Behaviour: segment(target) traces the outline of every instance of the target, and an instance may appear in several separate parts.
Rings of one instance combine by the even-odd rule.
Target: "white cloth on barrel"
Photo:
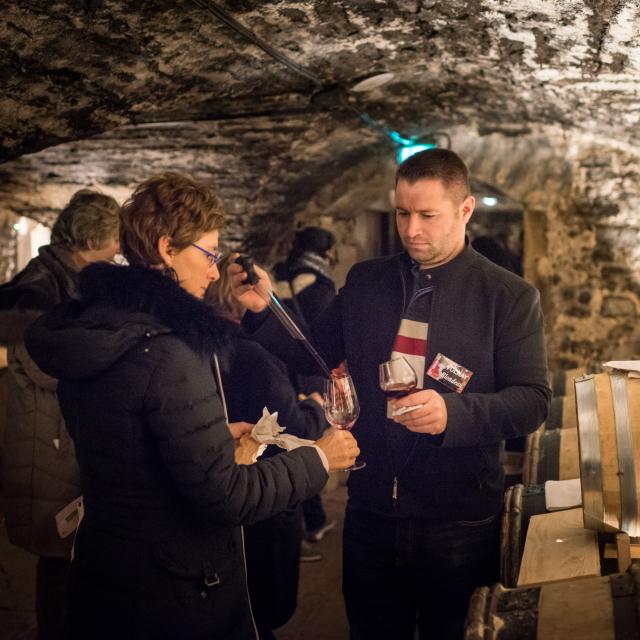
[[[640,360],[631,360],[629,361],[610,361],[602,364],[603,369],[608,372],[618,371],[627,372],[629,378],[636,378],[640,377]]]
[[[568,509],[580,506],[582,503],[581,482],[579,477],[574,479],[554,481],[545,481],[545,504],[547,511],[551,511]]]

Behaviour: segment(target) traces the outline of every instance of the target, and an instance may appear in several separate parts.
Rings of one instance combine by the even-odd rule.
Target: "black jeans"
[[[421,640],[461,640],[470,596],[477,586],[494,584],[499,579],[499,520],[498,516],[476,522],[433,523],[411,518],[391,518],[348,507],[343,532],[343,591],[350,628],[350,640],[374,640],[378,639],[413,640],[417,624]]]
[[[60,640],[63,636],[64,619],[66,611],[70,566],[71,560],[67,558],[54,558],[40,557],[37,564],[36,587],[36,614],[38,626],[38,640]]]

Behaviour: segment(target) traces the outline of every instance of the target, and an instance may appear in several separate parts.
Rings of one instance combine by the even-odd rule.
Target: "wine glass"
[[[379,365],[379,383],[380,387],[388,399],[401,398],[415,391],[417,387],[417,376],[415,371],[406,358],[399,356]],[[396,416],[410,411],[422,405],[413,405],[395,410],[392,415]]]
[[[417,376],[414,369],[404,357],[400,356],[392,359],[379,365],[379,377],[380,387],[389,399],[403,397],[414,391],[417,386]]]
[[[324,389],[324,411],[327,421],[337,429],[350,430],[359,416],[359,403],[351,376],[347,374],[339,374],[325,380]],[[361,469],[367,464],[363,461],[357,459],[352,466],[344,470],[351,471]]]

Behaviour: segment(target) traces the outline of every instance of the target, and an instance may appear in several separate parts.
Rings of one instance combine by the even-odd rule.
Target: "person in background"
[[[327,427],[322,407],[322,397],[316,393],[305,399],[299,400],[285,365],[242,331],[239,323],[245,310],[232,294],[226,268],[229,256],[219,262],[220,279],[209,286],[205,300],[233,322],[228,347],[220,352],[219,360],[229,419],[233,422],[258,422],[265,407],[278,414],[278,423],[286,429],[285,433],[312,440],[320,438]],[[249,591],[260,640],[270,640],[274,638],[271,631],[285,624],[293,614],[297,605],[302,524],[301,510],[298,505],[264,521],[244,527]],[[272,445],[263,456],[271,456],[283,451]]]
[[[259,444],[248,435],[251,423],[227,424],[212,368],[216,353],[228,344],[228,323],[202,301],[208,285],[218,278],[218,241],[225,214],[216,192],[187,176],[173,172],[150,178],[138,186],[121,210],[121,249],[129,265],[92,264],[80,273],[78,302],[58,307],[32,325],[25,336],[29,353],[45,373],[58,379],[59,402],[78,455],[86,513],[77,533],[71,575],[66,632],[68,639],[112,640],[222,638],[229,640],[256,638],[247,591],[242,525],[269,518],[318,492],[325,485],[329,470],[349,466],[359,450],[351,435],[331,430],[315,443],[253,464],[236,464],[236,460],[251,462]],[[253,390],[247,384],[243,392],[250,398]],[[236,449],[232,433],[239,437]]]
[[[119,249],[118,230],[119,204],[108,195],[85,189],[75,193],[54,224],[49,245],[41,247],[38,255],[8,283],[0,286],[0,343],[8,346],[8,389],[7,422],[0,464],[1,510],[5,516],[9,541],[38,556],[36,587],[36,611],[39,640],[61,638],[67,583],[73,537],[69,531],[61,534],[56,525],[56,515],[81,495],[80,478],[73,446],[66,429],[57,401],[57,380],[43,372],[33,361],[25,349],[23,335],[26,328],[33,320],[59,303],[76,299],[79,272],[90,263],[112,260]]]
[[[333,233],[320,227],[308,226],[296,232],[291,252],[285,261],[274,266],[275,289],[280,298],[308,323],[312,322],[330,305],[336,294],[336,289],[331,272],[336,240]],[[316,495],[303,503],[303,511],[306,541],[314,543],[319,541],[336,526],[336,522],[327,518],[320,495]],[[323,378],[316,376],[305,376],[290,372],[300,394],[323,393]],[[302,559],[317,558],[310,549],[304,549]]]
[[[346,359],[360,402],[361,414],[353,429],[367,467],[351,473],[343,536],[343,590],[352,640],[414,640],[417,625],[420,639],[458,640],[462,637],[469,598],[476,587],[495,583],[499,574],[499,515],[504,497],[501,456],[504,440],[532,432],[546,419],[551,393],[547,380],[543,320],[538,291],[521,278],[491,263],[469,246],[465,231],[476,202],[470,192],[468,168],[453,151],[433,148],[410,157],[399,166],[396,177],[396,222],[404,253],[355,264],[331,306],[312,324],[309,338],[331,367]],[[251,312],[243,317],[243,326],[294,369],[311,370],[315,363],[288,337],[253,286],[245,284],[246,275],[239,264],[229,266],[235,295]],[[417,389],[402,398],[388,400],[379,386],[378,366],[392,357],[403,356],[411,362],[418,377]],[[268,284],[268,274],[257,267],[263,286]]]

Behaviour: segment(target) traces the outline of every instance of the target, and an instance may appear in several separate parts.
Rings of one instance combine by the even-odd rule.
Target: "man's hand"
[[[236,253],[231,256],[227,270],[230,280],[232,293],[243,306],[253,312],[259,312],[264,310],[268,306],[265,298],[256,291],[256,287],[260,287],[263,291],[270,292],[272,288],[271,282],[267,273],[261,268],[256,265],[254,270],[260,279],[259,283],[252,285],[244,283],[247,275],[242,266],[236,263],[235,260],[240,254]]]
[[[237,441],[245,434],[250,433],[254,425],[250,423],[246,422],[234,422],[227,425],[233,439]]]
[[[235,462],[239,465],[248,465],[254,462],[253,458],[257,452],[260,446],[260,443],[249,435],[245,434],[240,439],[235,451]]]
[[[404,426],[411,431],[417,433],[436,435],[444,432],[447,425],[447,409],[442,395],[433,390],[421,390],[390,402],[393,411],[409,406],[422,405],[412,411],[393,417],[393,420]]]

